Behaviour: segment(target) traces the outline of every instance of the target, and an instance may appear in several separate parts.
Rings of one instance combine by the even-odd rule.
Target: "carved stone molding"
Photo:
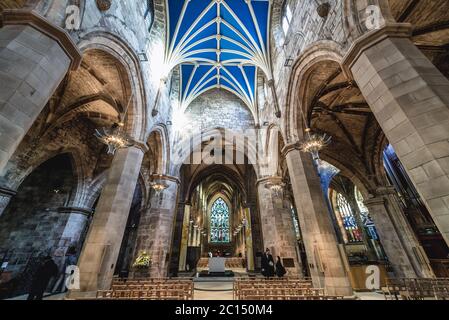
[[[60,46],[65,52],[71,61],[71,70],[76,70],[80,66],[82,58],[82,54],[68,33],[60,27],[56,26],[46,19],[34,11],[23,9],[5,9],[0,17],[0,28],[9,25],[27,25],[32,27],[59,43]]]
[[[16,195],[17,193],[17,191],[4,187],[0,187],[0,196],[12,197]]]
[[[398,38],[411,38],[413,28],[411,24],[405,23],[389,23],[389,24],[379,29],[374,30],[365,34],[356,40],[351,46],[344,58],[343,57],[342,66],[347,75],[352,79],[353,79],[352,73],[351,69],[354,64],[359,58],[363,52],[387,38],[389,37]]]
[[[72,213],[84,215],[88,217],[91,217],[93,213],[93,210],[88,208],[69,207],[59,207],[58,210],[58,212],[63,213],[67,213],[71,214]]]

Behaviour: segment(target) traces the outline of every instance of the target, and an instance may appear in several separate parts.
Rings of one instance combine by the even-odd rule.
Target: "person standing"
[[[58,267],[50,256],[46,256],[41,266],[37,270],[36,274],[33,278],[30,290],[28,297],[28,300],[42,300],[45,291],[48,285],[51,278],[58,275]]]
[[[275,273],[275,269],[274,260],[272,255],[270,251],[271,250],[267,248],[261,259],[262,275],[266,277],[267,278],[273,277]]]
[[[282,263],[280,256],[277,257],[276,268],[276,275],[280,278],[284,277],[284,276],[287,272],[285,268]]]

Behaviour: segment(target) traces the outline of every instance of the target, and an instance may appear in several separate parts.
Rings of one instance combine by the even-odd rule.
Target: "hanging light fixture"
[[[162,175],[157,175],[153,177],[153,181],[150,182],[150,184],[151,188],[156,191],[157,195],[168,188],[168,185],[161,182],[157,181],[159,179],[155,179],[154,177],[160,178],[162,178]],[[193,221],[190,222],[193,223]]]
[[[135,143],[131,137],[126,134],[123,130],[125,124],[125,120],[129,106],[131,102],[133,95],[131,95],[124,113],[118,117],[120,117],[120,122],[115,124],[110,128],[106,128],[96,129],[94,135],[104,144],[108,146],[108,154],[114,155],[118,149],[128,148],[134,145]]]
[[[332,137],[324,133],[323,134],[317,133],[313,133],[309,126],[303,111],[300,107],[301,116],[303,120],[305,128],[305,135],[304,139],[300,143],[300,147],[303,152],[311,153],[314,160],[317,161],[319,160],[319,152],[324,148],[330,144]]]
[[[319,160],[319,152],[325,147],[330,144],[332,137],[326,134],[313,133],[310,128],[308,128],[304,131],[306,131],[306,136],[302,142],[301,142],[300,146],[303,152],[311,153],[313,157],[314,160]]]
[[[266,188],[270,189],[277,197],[281,196],[284,188],[285,187],[285,183],[283,183],[281,179],[278,177],[273,176],[266,184]]]

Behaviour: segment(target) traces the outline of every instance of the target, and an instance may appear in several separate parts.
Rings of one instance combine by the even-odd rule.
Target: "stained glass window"
[[[229,225],[230,227],[229,218],[229,209],[227,204],[222,198],[218,198],[213,204],[211,209],[210,222],[210,243],[230,243],[230,232]]]
[[[372,219],[369,214],[368,208],[364,205],[364,200],[362,195],[360,191],[355,186],[355,196],[359,209],[361,215],[362,221],[365,227],[370,238],[374,240],[378,240],[379,239],[376,228]]]
[[[347,242],[359,242],[363,241],[363,237],[360,229],[359,229],[351,207],[347,200],[341,193],[337,193],[336,202],[336,210],[339,215],[338,219],[345,232],[344,237]]]

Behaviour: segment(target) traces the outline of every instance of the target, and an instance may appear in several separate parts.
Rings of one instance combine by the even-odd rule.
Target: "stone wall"
[[[217,128],[225,128],[237,131],[254,128],[254,120],[250,111],[246,105],[235,95],[223,90],[215,89],[200,96],[200,97],[193,101],[186,111],[185,116],[185,123],[187,124],[184,128],[184,130],[200,130],[205,131]]]
[[[67,203],[75,183],[70,157],[66,154],[54,158],[48,161],[35,170],[24,182],[20,187],[17,194],[11,201],[0,220],[0,248],[2,252],[7,252],[8,270],[16,273],[22,271],[29,258],[44,254],[52,254],[58,263],[62,263],[65,250],[71,243],[71,239],[61,238],[68,218],[68,214],[59,212],[58,208],[63,207]]]
[[[273,73],[280,106],[282,111],[285,111],[285,106],[288,88],[292,70],[292,66],[306,49],[315,43],[322,40],[330,40],[334,41],[343,47],[349,47],[349,36],[346,31],[343,13],[343,0],[334,0],[328,1],[331,7],[328,16],[324,18],[320,17],[317,12],[317,1],[306,1],[286,0],[286,3],[290,6],[293,17],[286,37],[282,28],[282,1],[277,1],[273,8],[271,46]],[[271,108],[265,108],[261,113],[261,120],[276,122],[280,121],[275,118],[272,106]],[[285,65],[287,60],[290,60],[289,64]],[[286,119],[285,113],[282,118]]]

